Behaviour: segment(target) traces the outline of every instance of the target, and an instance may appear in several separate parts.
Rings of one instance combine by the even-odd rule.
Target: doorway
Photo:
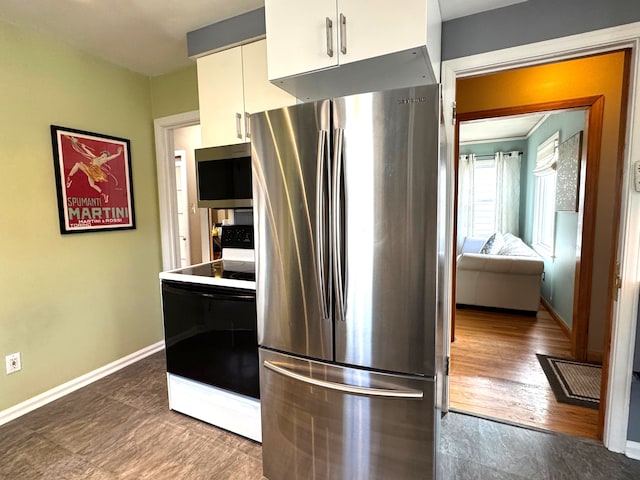
[[[173,270],[180,267],[185,256],[183,252],[185,247],[181,244],[180,219],[180,209],[188,215],[188,220],[182,221],[183,231],[188,224],[190,244],[190,263],[209,260],[209,235],[207,210],[197,208],[195,181],[195,162],[193,154],[194,149],[200,147],[199,111],[193,111],[161,118],[154,120],[159,205],[161,232],[163,271]],[[179,206],[177,191],[178,187],[175,155],[176,151],[185,153],[185,163],[187,168],[184,172],[187,188],[187,194],[183,205]]]
[[[598,410],[557,403],[536,354],[575,359],[575,347],[572,341],[577,319],[588,318],[588,312],[579,312],[581,306],[574,307],[574,291],[579,292],[577,265],[580,265],[584,198],[584,184],[587,155],[580,147],[586,140],[588,110],[581,108],[532,112],[536,106],[518,108],[519,114],[487,118],[485,112],[468,112],[460,118],[458,139],[459,151],[456,246],[459,266],[457,308],[453,308],[455,341],[451,344],[450,405],[452,409],[523,425],[597,439]],[[477,252],[489,236],[508,239],[499,256],[486,255],[483,268],[468,270],[467,263],[483,258]],[[509,273],[501,272],[504,259],[509,261],[514,271]],[[526,271],[535,264],[544,273]]]
[[[456,103],[459,121],[472,112],[481,112],[486,117],[516,113],[521,105],[536,106],[537,111],[556,109],[566,98],[573,101],[572,108],[583,107],[591,109],[589,119],[602,118],[602,128],[598,130],[590,125],[587,148],[594,152],[585,177],[585,188],[595,194],[585,196],[583,232],[595,232],[593,236],[585,235],[581,238],[581,259],[591,259],[591,266],[579,261],[576,267],[579,277],[588,279],[577,284],[581,287],[575,296],[576,302],[588,305],[585,322],[586,328],[572,336],[574,346],[587,345],[584,352],[577,348],[578,356],[587,354],[589,349],[602,351],[604,378],[601,397],[604,405],[598,420],[598,438],[602,438],[604,418],[606,411],[608,356],[611,337],[610,329],[615,285],[614,281],[620,197],[622,148],[619,142],[625,129],[625,123],[628,65],[628,50],[610,53],[476,76],[458,79],[456,83]],[[588,81],[575,68],[602,73],[597,82]],[[595,251],[608,253],[606,255],[595,255]],[[599,162],[601,157],[607,161]]]

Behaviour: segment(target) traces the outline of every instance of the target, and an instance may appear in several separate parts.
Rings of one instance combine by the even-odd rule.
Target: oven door
[[[162,291],[167,367],[169,373],[258,399],[259,395],[259,383],[255,291],[225,287],[177,282],[162,280]]]

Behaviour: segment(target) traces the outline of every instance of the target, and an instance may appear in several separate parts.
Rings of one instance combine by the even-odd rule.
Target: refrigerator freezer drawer
[[[385,374],[304,359],[267,350],[260,349],[263,444],[263,474],[270,480],[301,479],[428,479],[435,478],[435,431],[436,413],[434,403],[434,380],[427,378]]]

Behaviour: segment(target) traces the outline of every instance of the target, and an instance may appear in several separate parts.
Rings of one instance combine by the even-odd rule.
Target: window
[[[555,204],[556,182],[556,167],[559,137],[558,131],[538,147],[535,167],[533,171],[535,177],[534,204],[533,232],[532,239],[533,247],[542,255],[550,258],[554,257],[555,239]]]
[[[472,236],[482,238],[486,238],[496,231],[496,161],[492,159],[490,160],[479,160],[475,162],[473,174],[474,175],[473,188],[473,211]]]

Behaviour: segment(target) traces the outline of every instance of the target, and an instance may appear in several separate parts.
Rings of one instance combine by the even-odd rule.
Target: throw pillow
[[[504,247],[505,243],[503,236],[500,232],[496,232],[490,236],[480,250],[480,254],[497,254]]]
[[[500,255],[509,256],[519,256],[535,257],[539,256],[520,239],[516,237],[510,241],[505,243],[499,252]]]

